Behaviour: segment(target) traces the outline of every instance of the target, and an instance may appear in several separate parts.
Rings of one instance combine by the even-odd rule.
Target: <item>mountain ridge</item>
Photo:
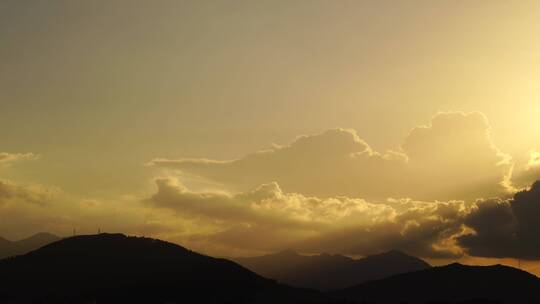
[[[351,301],[362,301],[381,304],[402,302],[415,303],[437,302],[444,303],[457,303],[474,301],[470,303],[486,303],[490,301],[497,303],[538,303],[540,299],[540,279],[531,273],[500,264],[488,266],[475,266],[453,263],[448,265],[407,273],[399,274],[383,279],[368,282],[330,293],[334,296]]]
[[[0,303],[7,303],[168,303],[200,303],[204,304],[249,303],[259,304],[282,303],[288,304],[373,303],[385,304],[396,303],[512,303],[520,304],[540,302],[540,279],[530,273],[504,265],[472,266],[457,263],[398,274],[325,293],[307,289],[290,287],[263,277],[232,261],[203,255],[176,244],[150,238],[128,236],[121,234],[79,235],[63,239],[44,246],[27,254],[0,260]],[[392,251],[360,260],[384,260],[390,257],[414,258],[397,251]],[[333,261],[337,258],[346,261],[353,259],[339,255],[321,254],[307,258]],[[289,250],[282,254],[305,261],[306,257]]]
[[[359,259],[355,259],[342,255],[337,254],[301,255],[289,249],[284,251],[257,257],[239,258],[232,258],[232,260],[261,275],[292,286],[325,290],[340,289],[368,281],[386,277],[400,273],[429,268],[429,264],[422,260],[399,251],[393,250]]]
[[[24,254],[42,247],[53,242],[60,240],[61,238],[53,234],[45,232],[40,232],[28,237],[15,241],[11,241],[5,238],[0,237],[0,259]]]
[[[184,302],[199,303],[319,303],[325,296],[314,291],[292,288],[262,277],[231,261],[202,255],[178,245],[160,240],[141,237],[132,237],[121,234],[100,234],[65,238],[23,255],[0,260],[0,302],[15,303],[41,302],[48,303],[66,302],[73,303],[85,303],[95,301],[101,303],[123,303],[127,302],[142,303]]]

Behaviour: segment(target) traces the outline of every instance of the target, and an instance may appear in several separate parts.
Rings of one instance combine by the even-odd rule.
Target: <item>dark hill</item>
[[[324,254],[312,256],[301,255],[293,251],[289,250],[278,253],[257,257],[232,259],[247,268],[263,276],[274,279],[289,285],[323,290],[340,289],[369,281],[383,278],[402,273],[430,268],[430,265],[422,260],[397,251],[392,251],[356,260],[345,256]]]
[[[540,303],[540,281],[535,275],[513,268],[499,265],[493,266],[465,266],[458,263],[426,270],[403,274],[380,280],[369,282],[333,293],[337,297],[351,300],[364,301],[371,303],[424,303],[428,302],[449,303],[459,303],[463,302],[472,303]]]
[[[40,248],[46,245],[59,240],[61,238],[49,233],[39,233],[30,237],[17,241],[10,241],[0,237],[0,259],[12,256],[21,255]]]
[[[80,236],[64,239],[22,256],[0,260],[0,303],[85,303],[89,302],[106,303],[293,303],[303,303],[321,297],[317,292],[290,288],[264,278],[230,261],[201,255],[177,245],[149,238],[129,237],[119,234],[101,234],[99,235]]]

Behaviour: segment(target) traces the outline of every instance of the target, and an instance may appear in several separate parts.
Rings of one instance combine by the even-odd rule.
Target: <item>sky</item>
[[[502,262],[511,264],[522,258],[529,270],[539,274],[540,184],[533,185],[540,177],[540,71],[540,4],[536,1],[170,1],[42,1],[0,0],[0,235],[14,240],[42,231],[68,236],[75,227],[81,233],[94,233],[97,229],[163,238],[215,256],[252,255],[293,248],[306,253],[329,252],[361,256],[396,248],[438,262],[461,260],[476,263]]]

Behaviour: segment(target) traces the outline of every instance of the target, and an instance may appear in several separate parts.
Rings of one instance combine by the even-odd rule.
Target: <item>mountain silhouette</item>
[[[300,279],[305,283],[308,276],[313,275],[312,284],[326,288],[333,284],[345,284],[340,280],[366,279],[366,274],[388,275],[390,271],[407,271],[402,265],[416,265],[425,269],[390,276],[324,294],[313,290],[290,287],[263,277],[229,260],[209,257],[189,250],[178,245],[154,239],[141,237],[129,237],[122,234],[101,234],[73,237],[60,240],[25,254],[0,260],[0,303],[199,303],[203,304],[248,303],[318,303],[419,303],[540,303],[540,279],[529,273],[506,266],[468,266],[457,264],[431,268],[427,263],[397,251],[393,251],[356,260],[340,255],[330,255],[304,256],[290,250],[267,256],[248,259],[252,261],[267,261],[268,270],[278,261],[282,261],[281,270],[287,265],[295,266],[290,273],[297,271],[297,276],[289,275],[291,279]],[[47,238],[35,237],[25,242],[34,245]],[[327,274],[326,281],[333,281],[330,285],[322,283],[322,274]],[[0,238],[0,244],[12,243]],[[345,273],[347,265],[354,271]],[[355,270],[365,274],[362,278]]]
[[[24,239],[17,241],[10,241],[4,238],[0,238],[0,259],[12,256],[21,255],[40,248],[46,245],[54,242],[60,240],[60,237],[54,235],[49,233],[39,233]]]
[[[341,289],[361,283],[391,276],[396,274],[425,269],[432,267],[422,260],[395,250],[357,260],[341,255],[334,255],[324,254],[311,256],[301,255],[291,250],[286,250],[279,253],[256,257],[242,258],[234,258],[233,260],[245,267],[265,277],[271,278],[283,283],[294,286],[324,290]]]
[[[101,234],[72,237],[58,241],[24,255],[0,260],[0,303],[190,303],[311,303],[322,298],[320,293],[309,290],[297,289],[279,284],[256,274],[231,261],[204,256],[174,244],[154,239],[138,237],[130,237],[120,234]]]
[[[510,267],[500,265],[490,266],[466,266],[458,263],[394,276],[385,279],[369,282],[331,293],[336,297],[349,300],[370,303],[502,303],[540,303],[540,279],[530,273]]]

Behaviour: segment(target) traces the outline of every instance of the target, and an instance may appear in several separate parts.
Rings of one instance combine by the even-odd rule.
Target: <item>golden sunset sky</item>
[[[2,0],[0,6],[0,236],[15,240],[43,230],[63,236],[75,229],[81,233],[94,233],[98,230],[163,238],[208,254],[230,256],[256,255],[291,248],[307,253],[328,252],[361,256],[396,248],[437,263],[458,260],[474,263],[515,263],[519,257],[527,269],[539,274],[540,184],[532,188],[540,173],[540,1],[251,1],[36,1]]]

